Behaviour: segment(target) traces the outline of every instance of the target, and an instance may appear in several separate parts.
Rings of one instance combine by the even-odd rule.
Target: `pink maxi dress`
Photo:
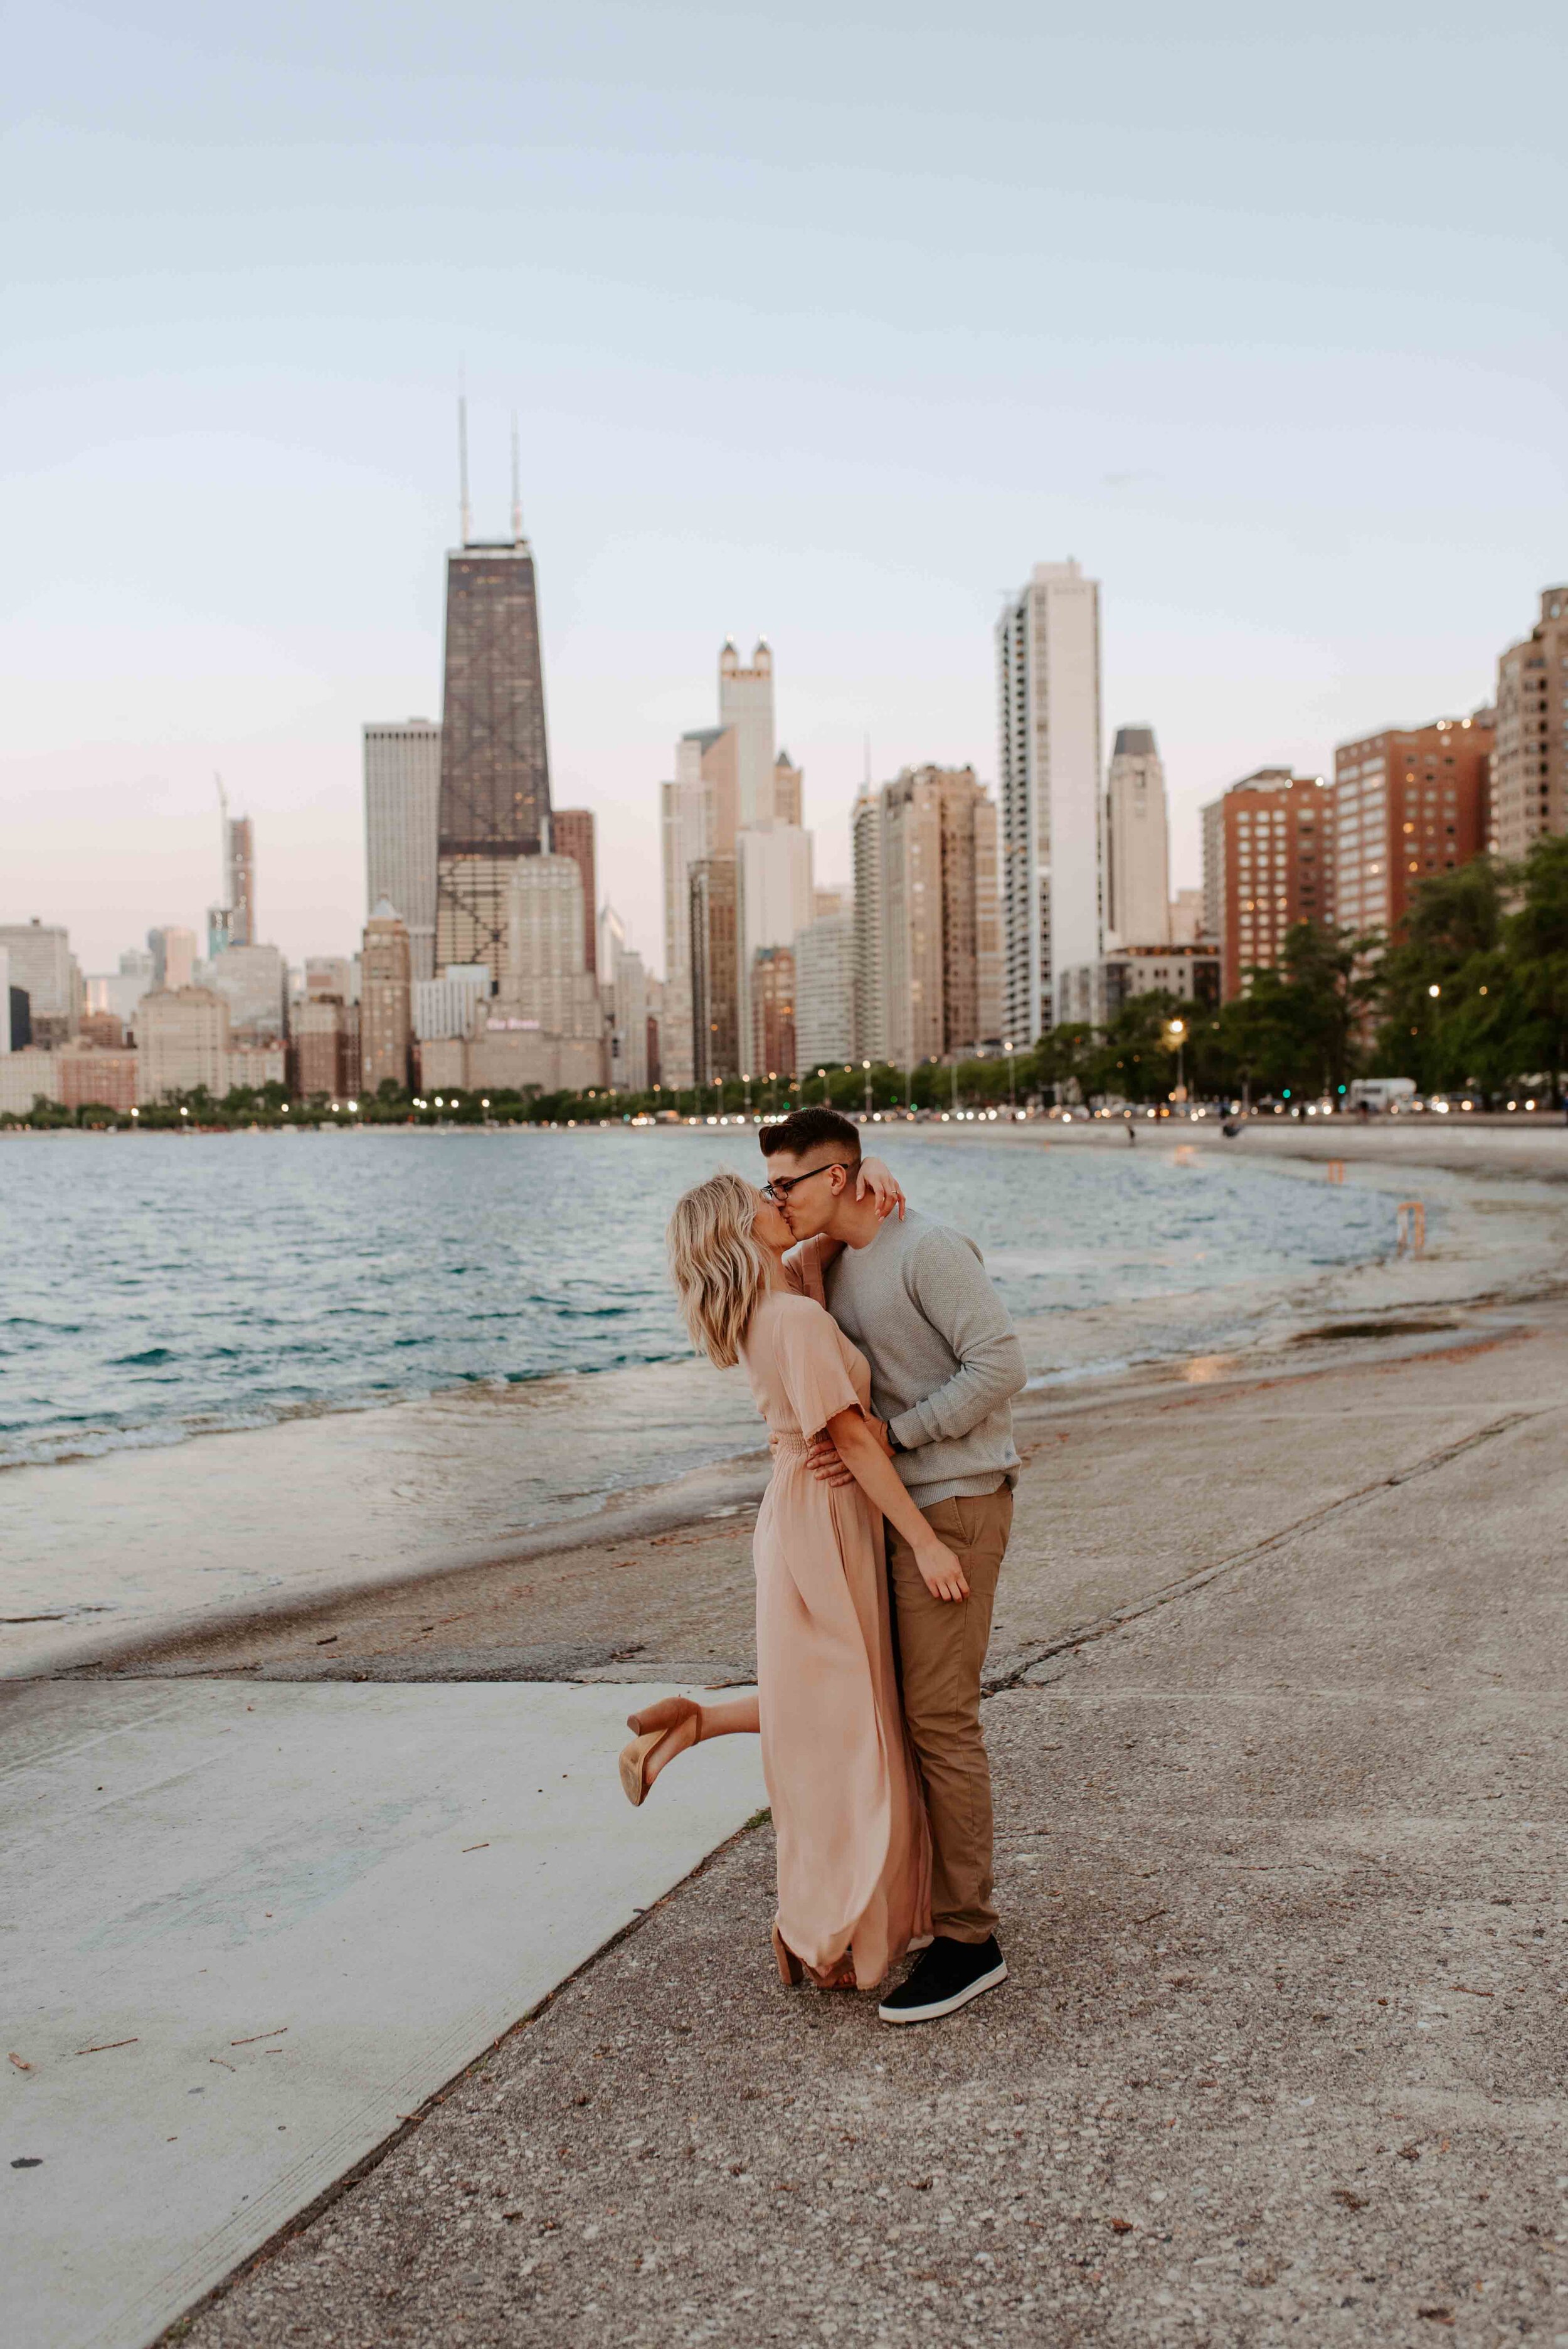
[[[826,1311],[814,1250],[789,1268],[799,1288],[769,1293],[758,1308],[740,1351],[753,1393],[769,1428],[774,1467],[754,1534],[762,1764],[776,1831],[779,1933],[791,1951],[821,1980],[851,1972],[859,1989],[877,1986],[915,1936],[930,1934],[930,1832],[903,1723],[893,1658],[882,1519],[857,1485],[832,1488],[811,1476],[805,1464],[805,1443],[842,1409],[871,1407],[868,1364]]]

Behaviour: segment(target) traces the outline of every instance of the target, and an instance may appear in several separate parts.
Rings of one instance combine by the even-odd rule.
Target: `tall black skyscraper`
[[[436,964],[486,962],[499,982],[507,936],[510,872],[518,857],[537,854],[549,846],[550,790],[535,568],[521,526],[513,440],[512,538],[508,542],[475,542],[469,537],[465,419],[462,430],[462,547],[448,558],[443,717],[438,812]]]

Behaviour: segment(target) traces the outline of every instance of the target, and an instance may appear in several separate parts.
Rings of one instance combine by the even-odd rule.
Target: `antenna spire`
[[[514,410],[511,417],[511,527],[514,544],[521,544],[523,537],[521,512],[518,420]]]
[[[468,450],[468,428],[465,372],[459,367],[459,502],[460,544],[465,548],[469,544],[471,537],[471,514],[469,499]]]

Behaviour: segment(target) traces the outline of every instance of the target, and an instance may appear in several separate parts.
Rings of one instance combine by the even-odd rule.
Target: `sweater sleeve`
[[[941,1226],[923,1235],[911,1268],[911,1291],[923,1316],[946,1341],[960,1366],[944,1384],[890,1423],[890,1433],[909,1451],[936,1440],[960,1438],[1026,1385],[1027,1372],[1023,1351],[1000,1299],[974,1245],[956,1231]]]

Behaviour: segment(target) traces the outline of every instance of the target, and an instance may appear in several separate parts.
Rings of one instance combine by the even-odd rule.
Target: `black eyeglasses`
[[[762,1195],[780,1206],[787,1205],[789,1195],[799,1185],[822,1173],[831,1171],[836,1167],[841,1167],[846,1171],[853,1171],[848,1162],[830,1162],[799,1176],[789,1178],[776,1178],[762,1185]]]

